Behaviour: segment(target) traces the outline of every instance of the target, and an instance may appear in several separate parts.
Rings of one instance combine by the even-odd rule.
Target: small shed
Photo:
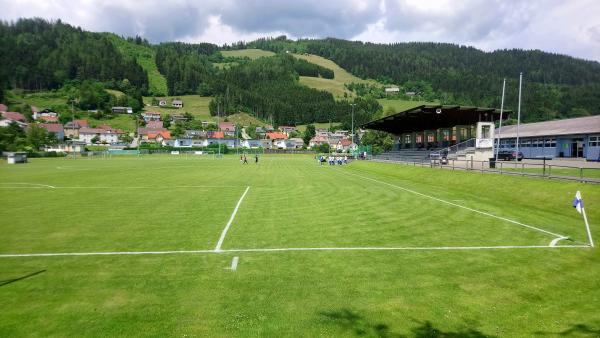
[[[8,165],[9,164],[26,163],[27,163],[27,153],[25,152],[8,152],[6,153]]]

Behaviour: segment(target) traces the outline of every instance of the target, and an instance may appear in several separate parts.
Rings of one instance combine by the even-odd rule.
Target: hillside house
[[[220,123],[219,124],[219,128],[226,136],[233,137],[235,136],[236,128],[235,124],[231,122],[222,122]]]
[[[400,92],[400,88],[398,87],[387,87],[389,88],[385,88],[385,94],[388,95],[395,95],[399,93]]]
[[[280,140],[284,140],[288,139],[288,137],[285,133],[279,132],[267,132],[266,134],[266,138],[275,141]]]
[[[164,141],[171,140],[171,136],[170,131],[152,131],[147,134],[147,141],[150,142],[163,143]]]
[[[348,151],[356,149],[357,145],[353,143],[352,142],[350,139],[341,139],[335,146],[336,150],[339,152],[348,152]]]
[[[183,101],[181,100],[172,100],[172,104],[171,102],[172,107],[178,108],[182,108],[183,106]]]
[[[154,129],[145,127],[145,128],[140,127],[137,131],[138,136],[140,137],[142,141],[148,141],[148,134],[151,133],[155,133],[164,131],[168,131],[167,130],[166,128],[156,128]]]
[[[145,122],[154,121],[160,121],[161,119],[161,114],[157,112],[143,112],[141,115]]]
[[[36,107],[32,106],[31,105],[33,119],[36,120],[50,117],[51,118],[57,118],[59,114],[55,112],[50,109],[45,109],[41,111]]]
[[[64,129],[63,125],[56,123],[40,123],[36,125],[38,126],[45,129],[46,129],[49,134],[54,135],[55,138],[59,141],[63,141],[65,136]]]
[[[64,126],[64,130],[65,136],[69,137],[70,138],[75,139],[79,138],[79,130],[84,127],[88,127],[88,121],[84,119],[77,119],[79,120],[75,120],[67,122]]]
[[[279,131],[280,131],[287,134],[289,136],[290,133],[295,132],[297,131],[296,127],[290,126],[281,126],[279,127]]]
[[[311,148],[322,145],[323,144],[328,143],[328,138],[325,136],[320,135],[313,137],[309,142],[309,148]]]
[[[41,121],[47,123],[59,123],[59,120],[57,116],[40,116],[39,118],[38,116],[38,121]]]
[[[108,126],[102,126],[103,128],[98,127],[96,128],[92,128],[84,127],[79,129],[79,141],[85,142],[87,144],[93,144],[92,140],[97,137],[98,143],[107,144],[114,144],[119,143],[119,139],[121,135],[125,134],[125,132],[121,130],[117,129],[113,129]]]
[[[24,115],[20,113],[16,112],[2,112],[2,116],[6,119],[14,121],[27,122],[27,121]]]
[[[146,123],[146,128],[151,129],[162,129],[163,127],[163,122],[161,121],[150,121]]]
[[[302,138],[292,138],[289,140],[293,143],[294,147],[294,148],[299,149],[303,147],[304,146],[304,142]]]
[[[160,100],[159,101],[159,107],[166,107],[167,105],[167,100],[163,99],[162,99]]]
[[[131,114],[133,113],[133,109],[130,107],[112,107],[111,111],[114,113],[125,114]]]

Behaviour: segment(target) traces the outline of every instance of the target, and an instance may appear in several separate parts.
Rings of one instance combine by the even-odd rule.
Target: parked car
[[[500,150],[502,151],[498,151],[498,160],[512,160],[516,159],[520,162],[523,158],[523,153],[519,151],[517,155],[517,151],[511,150]]]

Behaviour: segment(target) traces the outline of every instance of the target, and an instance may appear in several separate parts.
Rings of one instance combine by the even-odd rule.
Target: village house
[[[219,128],[226,136],[233,137],[235,136],[236,128],[235,124],[231,122],[222,122],[220,123],[219,124]]]
[[[64,126],[64,130],[65,136],[70,138],[75,139],[79,138],[79,130],[84,127],[88,127],[88,123],[87,120],[83,119],[77,119],[79,120],[75,120],[67,122]]]
[[[9,109],[8,108],[6,105],[2,104],[0,104],[0,112],[5,112]]]
[[[97,143],[108,144],[114,144],[119,143],[120,136],[126,133],[118,129],[114,129],[109,126],[104,125],[93,128],[83,127],[79,129],[79,141],[85,142],[87,144],[94,144],[93,141],[96,137]]]
[[[159,101],[159,107],[166,107],[167,105],[167,100],[163,99],[162,99],[160,100]]]
[[[174,122],[181,121],[187,121],[187,119],[184,114],[171,114],[170,117],[171,122],[176,123]]]
[[[2,116],[6,119],[14,121],[27,122],[27,121],[24,115],[20,113],[16,112],[2,112]]]
[[[38,121],[42,121],[46,123],[59,123],[59,120],[57,116],[40,116],[39,118],[38,116]]]
[[[167,130],[166,128],[155,128],[139,127],[137,131],[138,136],[140,137],[142,141],[148,141],[148,134],[151,133],[155,133],[164,131],[168,131]]]
[[[183,101],[181,100],[172,100],[172,107],[178,108],[182,108],[183,106]]]
[[[48,108],[41,111],[36,107],[35,106],[31,106],[32,114],[33,119],[36,120],[50,117],[53,118],[57,118],[59,114],[55,112]]]
[[[281,132],[270,132],[266,133],[266,138],[275,141],[280,140],[284,140],[288,139],[288,136],[285,134]]]
[[[290,126],[280,126],[278,129],[282,132],[287,134],[289,136],[290,133],[295,132],[297,131],[296,127]]]
[[[147,133],[147,141],[150,142],[162,143],[167,140],[171,140],[171,136],[170,131],[152,131]]]
[[[215,139],[223,139],[225,135],[224,136],[224,132],[220,131],[207,131],[206,134],[206,138]]]
[[[249,139],[247,140],[242,140],[240,145],[242,148],[255,149],[261,148],[262,146],[261,140],[255,140]]]
[[[206,132],[202,130],[186,130],[184,134],[185,139],[186,138],[193,139],[205,138],[206,136]]]
[[[293,143],[294,147],[294,148],[299,149],[303,147],[304,146],[304,142],[302,138],[292,138],[289,140]]]
[[[355,150],[357,146],[349,139],[341,139],[335,146],[336,150],[339,152],[347,152],[353,150]]]
[[[133,109],[130,107],[112,107],[112,109],[111,109],[113,113],[130,114],[134,113],[133,112]]]
[[[49,134],[54,135],[55,138],[59,141],[63,141],[65,136],[63,125],[55,123],[41,123],[36,125],[40,127],[46,129]]]
[[[146,125],[146,128],[151,129],[163,129],[163,122],[161,121],[148,121]]]
[[[11,120],[9,119],[0,119],[0,127],[6,127],[10,125],[11,123],[15,123],[20,127],[24,129],[25,128],[29,125],[28,124],[24,122]]]
[[[161,114],[157,112],[143,112],[141,115],[145,122],[154,121],[160,121],[161,119]]]
[[[389,88],[385,88],[385,94],[388,95],[395,95],[399,93],[400,92],[400,88],[398,87],[387,87]]]
[[[317,146],[319,146],[323,144],[328,143],[328,138],[325,136],[320,135],[313,137],[309,142],[309,148],[313,148]]]

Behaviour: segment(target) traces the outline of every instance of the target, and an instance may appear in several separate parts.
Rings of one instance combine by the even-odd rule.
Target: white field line
[[[238,201],[234,209],[228,222],[223,230],[214,250],[216,252],[217,252],[221,251],[221,247],[227,233],[243,200],[250,188],[250,186],[247,186],[247,187],[242,195]]]
[[[0,258],[31,257],[81,256],[101,256],[124,255],[155,255],[178,254],[211,254],[230,253],[253,252],[287,252],[310,251],[456,251],[479,250],[500,250],[523,249],[550,249],[573,248],[592,248],[588,245],[579,245],[549,246],[542,245],[538,246],[487,246],[427,247],[339,247],[277,248],[234,249],[214,250],[177,250],[155,251],[133,251],[111,252],[75,252],[53,253],[32,253],[10,254],[0,254]]]
[[[231,185],[188,185],[172,186],[168,185],[160,186],[53,186],[41,184],[17,183],[0,183],[7,186],[1,186],[0,184],[0,189],[39,189],[43,188],[62,189],[110,189],[114,190],[121,189],[154,189],[152,190],[161,189],[176,189],[199,188],[239,188],[239,186]],[[25,185],[26,184],[31,186],[9,186],[12,185],[21,185],[21,184]]]
[[[567,239],[567,237],[558,237],[554,239],[550,242],[549,246],[551,247],[555,247],[560,240]]]
[[[375,182],[393,187],[404,191],[424,197],[443,203],[467,210],[483,215],[501,220],[521,226],[527,228],[544,233],[550,235],[554,237],[567,237],[567,236],[548,231],[540,228],[522,223],[514,220],[499,216],[486,212],[475,209],[459,204],[445,200],[413,190],[389,183],[368,177],[348,172],[346,172],[347,174]]]
[[[18,187],[8,187],[0,186],[0,188],[50,188],[54,189],[57,187],[55,186],[43,184],[29,183],[0,183],[2,185],[18,185]],[[20,186],[23,185],[25,186]]]

